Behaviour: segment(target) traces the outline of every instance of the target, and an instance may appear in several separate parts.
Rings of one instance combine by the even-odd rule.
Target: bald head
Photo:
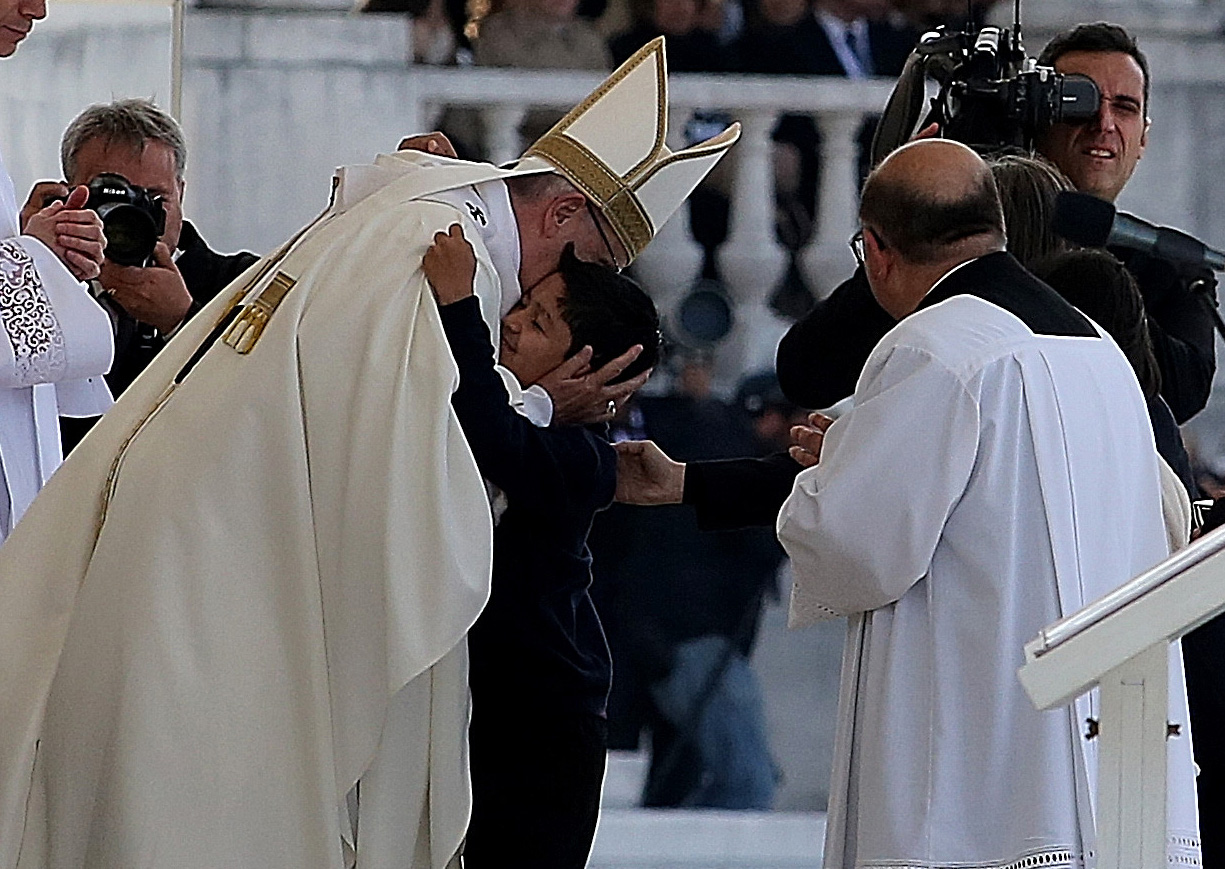
[[[990,168],[969,148],[952,140],[926,139],[909,143],[890,154],[869,176],[864,187],[860,211],[861,222],[872,227],[880,238],[908,262],[925,265],[972,257],[1004,247],[1004,228],[1002,211]]]

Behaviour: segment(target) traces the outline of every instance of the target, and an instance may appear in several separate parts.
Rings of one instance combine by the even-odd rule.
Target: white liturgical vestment
[[[398,157],[343,172],[331,208],[283,249],[255,265],[185,326],[64,463],[0,554],[0,865],[5,869],[258,866],[262,869],[438,869],[453,865],[468,821],[466,634],[488,597],[492,541],[491,513],[482,480],[449,402],[458,376],[420,262],[434,235],[458,221],[477,253],[476,290],[487,318],[496,326],[502,296],[481,216],[436,194],[505,177],[503,170],[455,161],[417,171]]]
[[[18,207],[12,183],[0,159],[0,539],[1,543],[62,460],[57,416],[85,416],[101,414],[111,406],[111,396],[101,375],[109,370],[114,350],[110,318],[48,248],[35,238],[19,234]]]
[[[1113,341],[1026,273],[1007,254],[993,254],[950,272],[918,311],[901,321],[875,348],[858,382],[853,409],[830,426],[818,466],[801,472],[778,520],[779,537],[794,562],[793,622],[849,615],[824,864],[828,869],[1071,869],[1093,864],[1096,742],[1085,739],[1085,718],[1095,715],[1095,695],[1054,711],[1035,711],[1017,677],[1025,644],[1045,626],[1113,589],[1166,556],[1157,457],[1143,399],[1131,368]],[[1173,865],[1200,865],[1193,772],[1179,646],[1173,644],[1170,721],[1182,722],[1184,737],[1169,740],[1169,851]]]

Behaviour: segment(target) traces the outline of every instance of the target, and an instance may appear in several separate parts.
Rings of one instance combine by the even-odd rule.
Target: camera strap
[[[894,89],[891,94],[875,131],[871,151],[872,167],[878,165],[888,154],[908,141],[913,134],[921,113],[925,94],[925,56],[914,50],[907,59]]]

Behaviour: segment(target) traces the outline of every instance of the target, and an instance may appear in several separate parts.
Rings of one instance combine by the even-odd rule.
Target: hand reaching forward
[[[672,460],[652,441],[625,441],[614,445],[618,455],[618,461],[615,500],[622,503],[645,505],[679,504],[683,500],[685,465]]]
[[[101,220],[95,212],[84,208],[89,196],[88,188],[80,185],[70,193],[66,201],[53,203],[29,216],[24,231],[44,244],[61,260],[73,276],[83,281],[98,277],[103,259],[103,252],[106,243]]]
[[[457,154],[450,140],[441,132],[435,131],[425,134],[417,135],[404,138],[400,143],[397,150],[414,150],[452,158],[456,158]]]
[[[589,366],[593,350],[590,346],[585,347],[537,381],[549,394],[553,404],[553,420],[561,424],[587,424],[610,421],[630,396],[646,382],[650,375],[651,368],[623,382],[609,386],[609,382],[619,376],[643,351],[642,345],[635,345],[594,372]]]
[[[448,305],[472,295],[477,265],[475,253],[471,245],[464,237],[462,227],[457,223],[451,225],[447,232],[437,232],[430,247],[423,256],[422,267],[426,277],[433,289],[439,305]]]
[[[831,417],[816,412],[809,414],[808,423],[792,426],[790,430],[793,443],[789,448],[789,454],[794,460],[805,468],[815,466],[819,461],[825,432],[834,421]]]

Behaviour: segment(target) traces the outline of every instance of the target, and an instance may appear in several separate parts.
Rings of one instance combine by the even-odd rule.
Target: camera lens
[[[120,265],[143,266],[148,262],[160,234],[151,216],[139,207],[126,203],[106,203],[98,206],[96,210],[103,223],[103,229],[107,242],[105,256]]]

